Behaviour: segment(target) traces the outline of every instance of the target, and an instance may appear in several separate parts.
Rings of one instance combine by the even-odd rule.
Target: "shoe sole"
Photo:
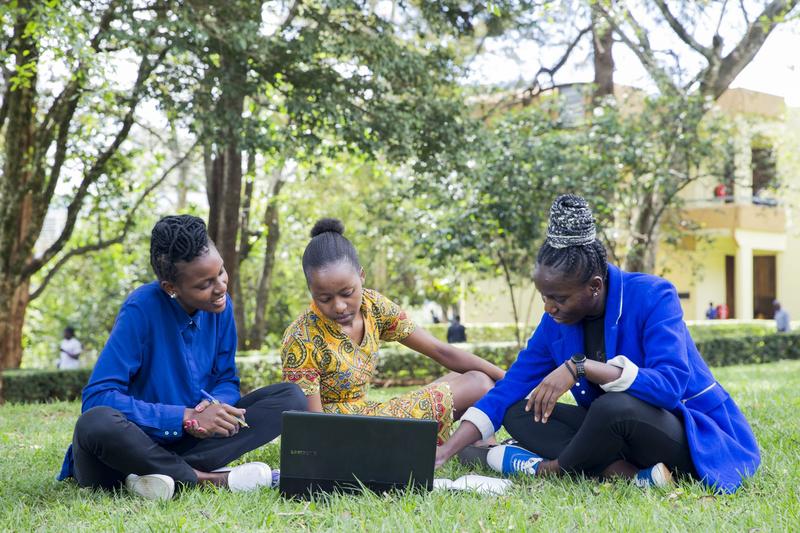
[[[126,488],[131,492],[143,498],[151,500],[171,500],[174,494],[174,481],[164,475],[164,478],[151,476],[140,476],[131,482],[126,482]]]

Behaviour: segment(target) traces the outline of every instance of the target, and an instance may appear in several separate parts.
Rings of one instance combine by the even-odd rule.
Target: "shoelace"
[[[543,460],[542,458],[532,457],[524,460],[520,459],[512,459],[511,463],[513,469],[517,472],[524,472],[530,474],[535,474],[536,470],[535,466]]]

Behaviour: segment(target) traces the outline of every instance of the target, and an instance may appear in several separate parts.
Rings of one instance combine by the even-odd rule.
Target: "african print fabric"
[[[435,383],[383,402],[369,401],[366,396],[379,359],[380,341],[401,341],[414,331],[415,325],[397,305],[374,290],[363,289],[361,309],[365,325],[363,341],[357,346],[337,323],[326,318],[313,304],[287,328],[284,334],[282,352],[283,380],[298,384],[306,395],[320,394],[324,412],[437,420],[439,424],[439,437],[440,443],[449,436],[453,415],[452,394],[448,383]]]

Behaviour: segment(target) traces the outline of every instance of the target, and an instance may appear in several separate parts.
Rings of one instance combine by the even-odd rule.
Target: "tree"
[[[103,237],[76,247],[69,246],[74,227],[88,198],[105,190],[111,199],[123,185],[119,181],[125,172],[125,142],[133,126],[137,107],[147,94],[155,73],[161,66],[172,44],[165,27],[169,17],[163,17],[173,3],[157,0],[133,3],[110,0],[104,2],[15,0],[0,7],[4,41],[0,50],[2,73],[0,121],[3,172],[0,183],[0,368],[18,367],[22,358],[21,337],[26,308],[32,298],[38,296],[57,270],[70,259],[121,242],[132,225],[134,211],[151,188],[144,189],[138,201],[131,204],[115,203],[119,218]],[[56,240],[40,253],[34,253],[48,208],[57,201],[66,205],[66,222]],[[115,83],[112,72],[122,57],[136,61],[135,77],[129,85]],[[51,270],[41,278],[43,284],[31,291],[31,277],[49,266]],[[70,188],[70,192],[62,197],[61,188]]]
[[[528,18],[515,18],[504,28],[516,39],[533,40],[541,45],[541,67],[531,76],[521,75],[526,81],[526,89],[489,107],[489,115],[518,105],[536,103],[539,95],[552,89],[557,89],[570,82],[569,67],[574,71],[585,56],[584,50],[591,54],[594,73],[594,86],[588,94],[594,105],[603,103],[602,96],[613,94],[613,44],[618,42],[632,51],[653,81],[667,108],[673,108],[677,100],[689,107],[683,117],[694,120],[692,124],[667,121],[676,128],[672,134],[702,129],[709,101],[716,100],[753,58],[774,28],[797,15],[797,0],[774,0],[756,3],[736,3],[719,0],[705,2],[650,0],[639,2],[615,0],[587,0],[583,2],[543,2],[538,6],[541,23],[531,25]],[[677,192],[686,187],[686,174],[680,170],[688,165],[672,156],[675,173],[655,179],[651,176],[636,174],[619,183],[619,202],[631,208],[626,212],[617,211],[618,227],[629,229],[625,255],[620,258],[626,269],[652,272],[659,241],[671,237],[661,223],[679,210],[682,201]],[[651,34],[670,35],[667,50],[657,50],[651,42]],[[591,52],[584,44],[588,35],[592,36]],[[546,57],[557,58],[548,62]]]
[[[677,12],[663,0],[651,0],[648,12],[656,15],[657,19],[647,24],[628,2],[597,2],[597,8],[613,29],[614,34],[634,53],[662,94],[669,98],[677,98],[705,109],[704,99],[714,101],[722,95],[738,75],[753,59],[771,32],[797,9],[798,0],[773,0],[760,5],[753,14],[742,1],[735,7],[726,1],[702,2],[677,2]],[[661,237],[660,227],[664,217],[680,206],[680,197],[674,193],[682,188],[683,180],[679,171],[676,177],[653,187],[632,187],[631,216],[631,245],[625,261],[627,270],[652,272],[655,265],[655,252]],[[672,51],[665,52],[654,49],[650,39],[650,31],[659,31],[664,25],[672,31],[676,40],[683,44],[690,61]],[[683,122],[680,126],[682,132],[701,128],[704,114],[689,110],[687,116],[691,123]],[[716,29],[711,33],[703,25],[705,20],[716,20]],[[678,167],[686,165],[680,158],[672,158],[670,162]],[[699,66],[693,69],[682,66],[695,60]],[[706,34],[706,45],[700,36]]]
[[[209,230],[228,268],[241,346],[258,346],[263,333],[263,319],[272,268],[270,258],[278,242],[279,226],[275,213],[281,181],[272,182],[271,200],[263,206],[264,216],[256,216],[251,200],[264,180],[252,171],[243,184],[243,154],[252,159],[307,162],[345,151],[402,161],[412,159],[423,161],[455,144],[461,132],[461,103],[453,97],[454,65],[448,48],[403,31],[391,15],[380,15],[372,3],[357,2],[297,1],[289,3],[240,0],[232,2],[190,2],[194,8],[186,14],[188,25],[199,30],[179,45],[190,57],[185,63],[188,75],[176,77],[174,88],[166,93],[167,108],[183,114],[205,146],[209,207]],[[254,324],[246,322],[248,302],[241,293],[238,272],[256,240],[264,236],[273,247],[267,249],[255,302]],[[414,20],[430,23],[420,31],[450,27],[450,32],[466,31],[463,16],[438,18],[436,14],[451,13],[446,2],[421,4],[425,16]],[[479,10],[464,16],[477,16]]]

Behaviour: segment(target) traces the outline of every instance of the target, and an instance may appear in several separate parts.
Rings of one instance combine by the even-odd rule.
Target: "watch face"
[[[574,362],[582,362],[586,360],[586,355],[582,354],[578,353],[580,354],[575,354],[570,358]]]

